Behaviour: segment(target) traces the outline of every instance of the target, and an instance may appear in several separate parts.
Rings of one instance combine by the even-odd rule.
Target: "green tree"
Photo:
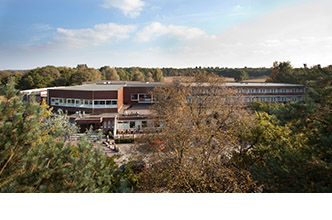
[[[123,69],[122,68],[118,68],[117,71],[120,78],[120,80],[129,81],[131,80],[131,78],[130,74]]]
[[[83,83],[84,82],[92,81],[96,81],[101,80],[101,75],[100,71],[93,68],[88,68],[82,67],[84,68],[78,68],[76,72],[71,76],[71,81],[73,85],[79,85]]]
[[[299,82],[295,74],[295,72],[289,61],[287,62],[274,62],[273,65],[271,75],[267,78],[266,82],[281,83],[297,83]]]
[[[143,73],[138,70],[137,69],[134,73],[134,77],[133,80],[136,81],[144,81],[144,77]]]
[[[145,80],[145,81],[149,82],[153,82],[154,81],[153,76],[149,71],[146,75]]]
[[[22,89],[43,88],[51,86],[54,86],[53,82],[57,79],[60,78],[60,73],[58,69],[56,67],[52,66],[45,66],[47,67],[37,68],[29,71],[20,79],[18,84],[18,88]]]
[[[102,67],[100,70],[102,77],[102,79],[108,80],[112,80],[116,81],[121,79],[120,78],[115,68],[111,68],[108,66],[104,66],[106,67]]]
[[[153,78],[155,82],[163,82],[164,80],[163,76],[163,72],[158,68],[156,68],[153,75]]]
[[[241,82],[245,80],[249,79],[248,73],[244,70],[236,70],[234,73],[234,78],[236,82]]]
[[[22,103],[22,96],[19,92],[15,90],[13,79],[8,85],[5,95],[5,100],[0,103],[0,192],[118,192],[121,190],[127,191],[131,189],[123,187],[129,182],[122,172],[118,171],[118,167],[114,161],[115,158],[110,158],[105,155],[100,148],[92,148],[91,144],[83,137],[77,146],[65,142],[71,130],[68,123],[60,120],[65,120],[64,115],[56,116],[52,119],[46,107],[33,101]]]

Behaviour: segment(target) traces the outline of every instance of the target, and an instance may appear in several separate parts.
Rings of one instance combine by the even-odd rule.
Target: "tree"
[[[310,144],[308,137],[305,133],[294,133],[288,125],[280,126],[276,120],[276,118],[265,113],[257,113],[258,123],[252,128],[243,133],[239,138],[242,148],[233,158],[236,161],[242,161],[242,165],[249,168],[253,178],[261,184],[264,192],[331,192],[332,188],[331,169],[331,162],[323,158],[322,155],[316,154],[314,148]],[[325,151],[325,155],[330,154]]]
[[[141,148],[146,150],[150,154],[144,153],[144,158],[151,167],[143,173],[141,179],[140,190],[152,192],[255,192],[257,188],[248,171],[234,166],[228,162],[232,151],[237,147],[236,133],[246,128],[250,114],[243,109],[239,98],[233,90],[225,87],[217,76],[207,76],[202,73],[196,75],[194,81],[181,80],[156,88],[152,94],[156,102],[151,109],[154,116],[154,123],[162,126],[160,130],[147,129],[147,133],[143,138]],[[165,148],[161,149],[154,143],[161,141]]]
[[[245,80],[249,79],[248,73],[244,70],[236,70],[234,74],[234,78],[236,82],[241,82]]]
[[[144,81],[144,77],[143,73],[138,70],[134,72],[134,79],[132,80],[137,81]]]
[[[47,67],[37,68],[29,71],[20,79],[18,84],[18,88],[23,89],[40,88],[44,88],[49,86],[53,86],[53,82],[59,78],[60,78],[60,73],[58,69],[56,67],[52,66],[45,66]]]
[[[164,80],[163,76],[163,72],[158,68],[156,68],[154,72],[153,77],[155,82],[163,82]]]
[[[274,62],[273,65],[271,75],[267,78],[266,82],[281,83],[298,83],[298,80],[295,74],[295,72],[289,61],[287,62]]]
[[[103,79],[108,80],[112,80],[116,81],[121,79],[120,78],[115,68],[110,68],[109,66],[105,66],[100,69],[101,74]]]
[[[79,85],[83,83],[84,82],[92,81],[96,81],[101,80],[101,75],[100,71],[93,68],[88,68],[82,67],[78,69],[77,70],[71,77],[71,81],[73,85]]]
[[[153,76],[150,72],[148,72],[145,79],[146,82],[153,82],[154,81]]]
[[[120,78],[120,80],[129,81],[130,81],[130,77],[126,71],[121,68],[122,69],[117,69],[117,72]]]
[[[120,190],[125,190],[124,186],[127,180],[123,173],[117,170],[118,166],[114,161],[115,158],[109,158],[99,148],[94,149],[88,141],[83,137],[77,146],[65,142],[71,130],[68,123],[60,120],[65,120],[64,115],[56,116],[50,115],[50,111],[43,106],[33,101],[22,103],[22,96],[14,87],[13,79],[8,85],[5,92],[5,100],[0,103],[0,192],[117,192]]]

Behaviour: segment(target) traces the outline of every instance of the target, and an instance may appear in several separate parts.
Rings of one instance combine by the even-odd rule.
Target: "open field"
[[[255,83],[253,82],[260,83],[265,82],[267,78],[267,76],[263,76],[263,77],[248,79],[250,80],[246,80],[243,82],[248,82],[251,83],[249,82]]]

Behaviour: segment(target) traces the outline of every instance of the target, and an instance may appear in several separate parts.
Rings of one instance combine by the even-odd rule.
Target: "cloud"
[[[112,7],[117,8],[121,10],[125,16],[128,16],[134,18],[140,15],[141,10],[142,12],[143,7],[145,4],[143,1],[139,0],[104,0],[104,4],[101,6],[105,8],[110,8]]]
[[[255,66],[272,66],[274,61],[291,61],[294,66],[302,66],[304,62],[310,65],[318,64],[327,65],[331,64],[332,50],[332,2],[327,0],[320,0],[295,5],[291,7],[276,10],[251,22],[246,23],[233,28],[219,35],[214,38],[206,39],[178,48],[177,52],[173,54],[173,63],[177,66],[193,66],[197,65],[206,66],[225,66],[232,67]]]
[[[48,43],[48,45],[69,48],[79,48],[93,45],[94,46],[100,45],[102,43],[107,41],[112,38],[123,39],[128,38],[130,33],[136,30],[136,26],[132,25],[120,25],[113,23],[106,24],[99,24],[95,25],[92,29],[88,28],[89,29],[69,29],[57,28],[57,31],[52,41]]]
[[[154,38],[155,38],[166,35],[172,38],[189,41],[190,40],[201,39],[212,38],[215,36],[210,36],[200,29],[199,28],[195,28],[183,26],[168,25],[168,26],[162,24],[158,22],[154,22],[144,28],[139,32],[136,35],[136,41],[142,42],[146,42]]]

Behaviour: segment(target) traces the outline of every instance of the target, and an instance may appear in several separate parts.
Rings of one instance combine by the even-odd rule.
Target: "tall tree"
[[[164,80],[163,76],[163,72],[158,68],[156,68],[154,72],[153,77],[155,82],[163,82]]]
[[[101,80],[101,75],[100,71],[93,68],[78,68],[76,72],[71,76],[71,81],[73,85],[79,85],[83,83],[83,82],[92,81],[96,81]]]
[[[69,133],[67,131],[71,130],[69,123],[64,123],[65,118],[63,116],[53,119],[45,107],[33,101],[22,103],[22,96],[19,92],[15,90],[13,81],[11,81],[6,89],[5,100],[0,102],[0,192],[117,192],[120,190],[125,190],[124,185],[126,178],[121,172],[117,171],[118,167],[112,158],[107,157],[100,149],[93,149],[91,145],[84,137],[77,146],[64,142]]]
[[[257,188],[248,171],[239,168],[228,163],[231,152],[237,147],[236,132],[246,129],[248,120],[251,116],[242,107],[241,102],[233,102],[239,98],[233,90],[223,87],[217,76],[207,76],[201,73],[196,76],[194,81],[179,80],[171,84],[164,85],[155,89],[152,94],[156,102],[151,109],[153,113],[159,117],[153,118],[156,124],[163,125],[159,132],[149,129],[141,142],[148,144],[143,145],[149,154],[144,153],[144,158],[151,167],[142,174],[141,190],[145,191],[166,192],[255,192]],[[164,150],[161,146],[160,141],[164,146]]]
[[[242,165],[249,168],[253,178],[261,184],[264,192],[331,192],[332,188],[331,175],[331,160],[323,157],[331,154],[331,152],[320,152],[318,155],[315,151],[316,146],[310,146],[310,141],[307,134],[302,132],[294,133],[288,124],[283,126],[278,125],[276,118],[265,113],[258,113],[258,122],[253,128],[242,133],[239,139],[242,147],[241,151],[236,152],[237,156],[233,157],[234,161],[243,161]]]
[[[145,81],[149,82],[153,82],[154,81],[153,76],[149,71],[146,75],[145,80]]]
[[[298,83],[298,81],[295,75],[295,72],[289,61],[287,62],[274,62],[273,65],[271,74],[266,81],[268,82],[279,83]]]
[[[134,72],[134,79],[132,80],[137,81],[144,81],[144,74],[138,70]]]
[[[112,80],[116,81],[121,79],[120,78],[115,68],[110,68],[109,66],[105,66],[100,69],[100,70],[102,77],[102,79],[108,80]]]

